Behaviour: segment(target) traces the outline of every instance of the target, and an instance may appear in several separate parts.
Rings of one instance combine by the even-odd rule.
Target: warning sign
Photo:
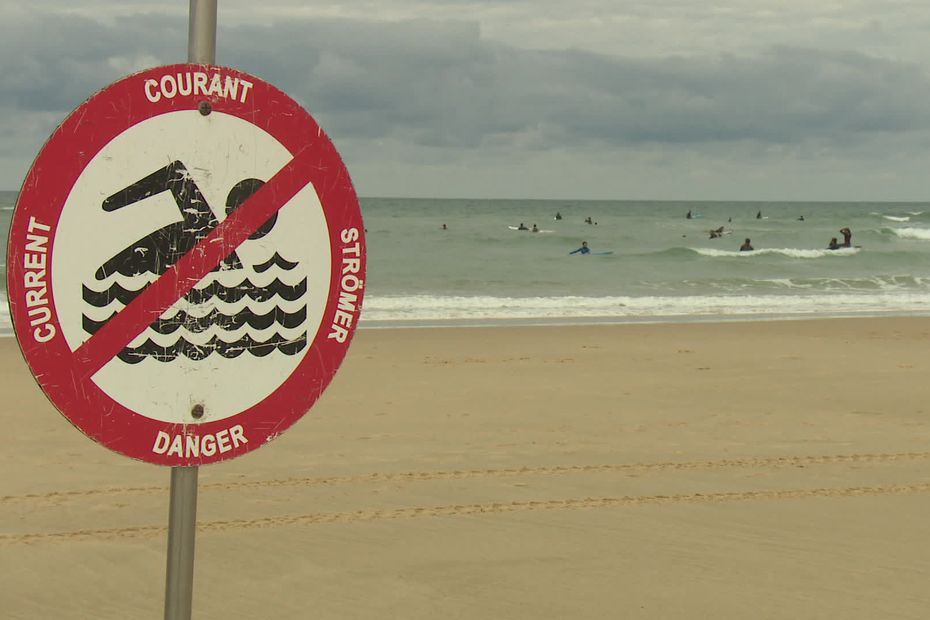
[[[89,437],[129,457],[170,466],[200,465],[237,456],[262,445],[290,426],[312,406],[339,368],[358,321],[363,297],[366,253],[360,208],[349,175],[335,148],[311,116],[283,92],[257,78],[222,66],[176,65],[149,70],[120,80],[92,97],[69,116],[42,149],[28,175],[14,212],[8,247],[8,292],[16,336],[37,382],[60,411]]]

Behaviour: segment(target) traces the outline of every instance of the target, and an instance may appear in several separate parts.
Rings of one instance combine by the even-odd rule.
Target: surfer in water
[[[740,246],[739,251],[743,252],[744,251],[753,251],[754,249],[749,238],[746,238],[743,244]]]
[[[569,255],[580,253],[581,254],[586,254],[591,253],[586,241],[583,241],[581,247],[575,250],[570,252]]]
[[[756,219],[762,219],[762,214],[761,210],[757,212]]]
[[[689,210],[686,215],[686,219],[692,219],[692,212],[693,211]]]
[[[829,251],[830,250],[836,250],[841,248],[842,247],[838,242],[836,237],[834,237],[830,239],[828,246]]]
[[[518,227],[517,230],[521,230],[521,231],[525,230],[529,230],[523,222],[521,222]]]
[[[562,216],[560,212],[557,212],[554,217],[555,220],[562,220]]]
[[[844,227],[838,231],[844,236],[844,240],[841,246],[847,248],[851,247],[851,241],[852,233],[848,227]]]

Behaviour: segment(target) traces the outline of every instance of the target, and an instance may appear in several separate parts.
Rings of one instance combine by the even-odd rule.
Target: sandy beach
[[[361,330],[334,382],[310,413],[274,442],[239,459],[200,468],[194,618],[357,619],[845,618],[927,618],[930,601],[930,318],[887,318],[659,325]],[[0,618],[138,619],[163,615],[169,470],[127,459],[91,442],[55,411],[35,384],[12,338],[0,340],[0,418],[7,440],[0,454]]]

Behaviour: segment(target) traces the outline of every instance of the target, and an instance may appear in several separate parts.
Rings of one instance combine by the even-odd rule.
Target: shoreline
[[[474,328],[542,327],[649,325],[680,325],[714,323],[739,323],[862,319],[930,318],[930,310],[919,312],[878,311],[873,312],[827,313],[799,313],[783,314],[769,313],[724,315],[720,314],[702,315],[679,315],[624,317],[601,316],[583,317],[561,317],[423,320],[419,319],[401,320],[385,320],[367,321],[362,317],[358,330],[407,329],[431,329]]]
[[[358,331],[423,329],[498,328],[522,327],[620,326],[629,325],[669,325],[751,323],[842,320],[851,319],[895,319],[930,318],[930,310],[909,312],[893,311],[856,312],[796,313],[783,314],[779,313],[686,315],[640,316],[616,317],[612,316],[512,318],[450,319],[411,319],[365,320],[363,307]],[[0,339],[16,337],[11,326],[8,330],[0,328]]]

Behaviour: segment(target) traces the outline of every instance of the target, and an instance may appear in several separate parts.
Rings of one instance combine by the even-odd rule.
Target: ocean
[[[849,316],[930,315],[930,203],[813,202],[492,200],[450,199],[363,198],[361,202],[367,232],[368,264],[361,328],[523,324],[662,322]],[[0,191],[0,223],[7,231],[17,193]],[[843,226],[852,230],[852,248],[837,250],[825,249]],[[7,303],[0,305],[0,335],[13,333]],[[568,254],[584,241],[592,249],[590,254]],[[3,235],[3,291],[5,297],[6,235]],[[754,252],[738,251],[745,238],[751,239]],[[712,239],[707,231],[724,226],[725,235]],[[512,230],[522,223],[541,232]]]

